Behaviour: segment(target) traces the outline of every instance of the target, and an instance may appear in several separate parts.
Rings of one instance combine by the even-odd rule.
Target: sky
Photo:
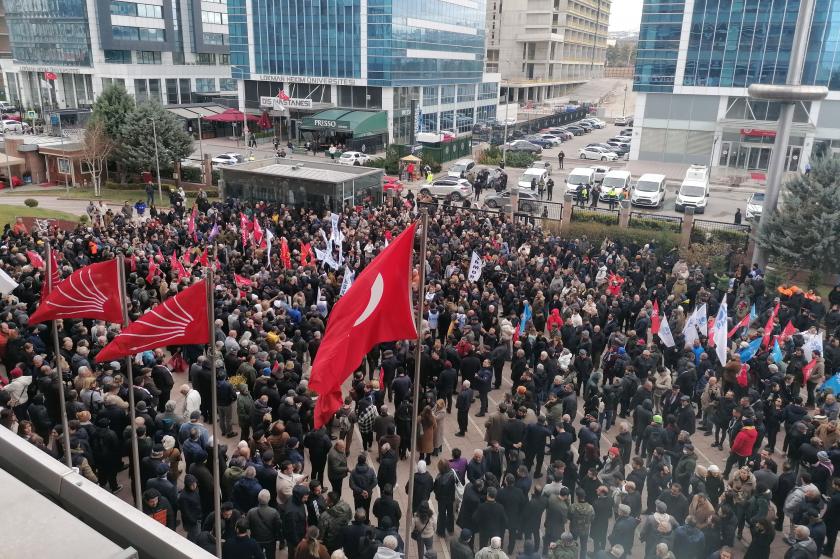
[[[611,8],[611,13],[609,31],[626,31],[630,30],[635,31],[639,30],[643,0],[613,0]]]

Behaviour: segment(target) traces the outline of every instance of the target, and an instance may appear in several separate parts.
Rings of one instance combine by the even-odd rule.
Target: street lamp
[[[624,96],[622,112],[622,118],[626,116],[626,103],[628,88],[628,87],[625,83],[624,92]]]
[[[156,132],[156,126],[155,119],[151,119],[152,123],[155,152],[156,167],[157,177],[157,181],[159,192],[159,196],[161,203],[163,202],[162,191],[162,187],[161,183],[159,162],[158,147]]]

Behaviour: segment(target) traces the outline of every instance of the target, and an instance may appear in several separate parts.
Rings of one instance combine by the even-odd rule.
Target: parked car
[[[399,195],[404,189],[404,185],[398,177],[390,176],[383,176],[383,192],[394,191]]]
[[[582,128],[587,132],[591,132],[594,128],[594,126],[590,123],[586,121],[582,120],[580,121],[576,121],[574,124],[579,127]]]
[[[542,210],[544,204],[535,192],[519,190],[518,193],[519,204],[518,211],[530,213],[536,213]],[[511,200],[511,190],[505,190],[498,193],[492,193],[485,198],[485,206],[492,209],[502,208],[509,212]]]
[[[470,159],[462,159],[455,162],[450,169],[446,172],[448,177],[460,178],[464,178],[468,172],[474,168],[476,164],[474,160]]]
[[[763,209],[763,205],[765,198],[765,193],[761,192],[754,193],[748,198],[746,210],[746,220],[760,219]]]
[[[633,122],[633,115],[627,115],[615,119],[614,124],[616,126],[632,126]]]
[[[709,176],[708,167],[700,165],[691,165],[687,171],[679,189],[675,203],[675,211],[684,211],[686,207],[694,207],[696,213],[704,213],[707,203],[707,199],[710,193],[709,186]]]
[[[632,139],[630,136],[623,136],[619,135],[609,139],[608,141],[620,142],[625,143],[631,143]]]
[[[350,166],[360,166],[367,165],[369,159],[369,155],[356,151],[346,151],[341,154],[338,164]]]
[[[601,201],[608,202],[610,198],[610,191],[614,188],[617,192],[624,191],[629,191],[631,182],[631,173],[623,170],[610,170],[604,177],[602,182],[601,193],[599,198]]]
[[[217,155],[211,159],[211,163],[215,165],[232,165],[244,162],[244,158],[241,154],[237,153],[230,152]]]
[[[581,127],[574,125],[567,125],[563,128],[570,132],[575,136],[579,136],[584,134],[588,131],[587,130]]]
[[[618,159],[617,154],[600,147],[587,147],[579,150],[579,158],[584,160],[587,159],[592,159],[604,161],[614,161]]]
[[[632,137],[633,131],[633,127],[628,127],[630,128],[625,128],[620,131],[617,135],[619,136],[623,136]]]
[[[520,177],[517,183],[520,189],[530,189],[531,187],[532,180],[536,180],[536,184],[538,184],[542,181],[547,181],[549,176],[548,172],[545,168],[533,167],[526,169]]]
[[[595,128],[602,129],[606,127],[606,123],[603,121],[597,118],[591,117],[593,118],[587,118],[582,121],[590,124]]]
[[[552,146],[558,146],[562,144],[563,138],[557,135],[549,134],[540,134],[540,137],[544,140],[550,142]]]
[[[473,193],[472,185],[465,179],[447,177],[435,180],[430,184],[422,187],[420,191],[421,194],[450,199],[450,200],[457,201],[470,197]]]
[[[574,168],[569,174],[566,179],[566,193],[576,193],[579,187],[584,184],[591,188],[595,183],[595,171],[591,168]]]
[[[594,165],[589,168],[594,169],[594,174],[593,178],[595,183],[601,183],[603,180],[606,174],[610,172],[611,168],[609,166],[601,165]]]
[[[551,141],[543,139],[540,135],[528,135],[523,139],[544,149],[548,149],[554,146]]]
[[[610,146],[615,152],[621,156],[626,155],[630,150],[630,145],[629,143],[609,141],[605,143]]]
[[[0,130],[2,133],[6,133],[10,132],[15,133],[21,133],[28,129],[29,125],[16,120],[9,119],[0,121]]]
[[[591,143],[586,145],[586,148],[595,147],[599,147],[611,152],[618,153],[619,149],[618,151],[614,146],[612,146],[607,143]]]
[[[648,173],[641,176],[632,188],[631,195],[631,204],[635,206],[660,207],[663,205],[666,194],[666,179],[665,175]]]
[[[546,170],[549,177],[552,173],[552,166],[550,161],[537,160],[533,162],[530,166],[532,168],[537,168]]]
[[[506,144],[506,149],[509,151],[520,151],[538,154],[542,153],[542,148],[537,145],[525,140],[516,140]]]

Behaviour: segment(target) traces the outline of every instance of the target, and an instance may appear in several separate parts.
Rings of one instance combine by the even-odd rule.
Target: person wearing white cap
[[[489,545],[479,550],[474,557],[477,559],[508,559],[508,555],[501,549],[502,541],[500,537],[491,537]]]

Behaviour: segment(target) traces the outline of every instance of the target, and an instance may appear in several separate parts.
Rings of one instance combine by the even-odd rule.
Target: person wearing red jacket
[[[752,419],[747,418],[743,422],[743,427],[739,431],[731,445],[729,457],[727,459],[723,477],[727,478],[732,468],[736,463],[739,467],[744,465],[746,461],[752,454],[758,435]]]
[[[560,315],[559,309],[555,308],[551,310],[551,313],[547,321],[547,329],[549,334],[553,334],[554,329],[558,331],[563,327],[564,323],[563,319]]]

